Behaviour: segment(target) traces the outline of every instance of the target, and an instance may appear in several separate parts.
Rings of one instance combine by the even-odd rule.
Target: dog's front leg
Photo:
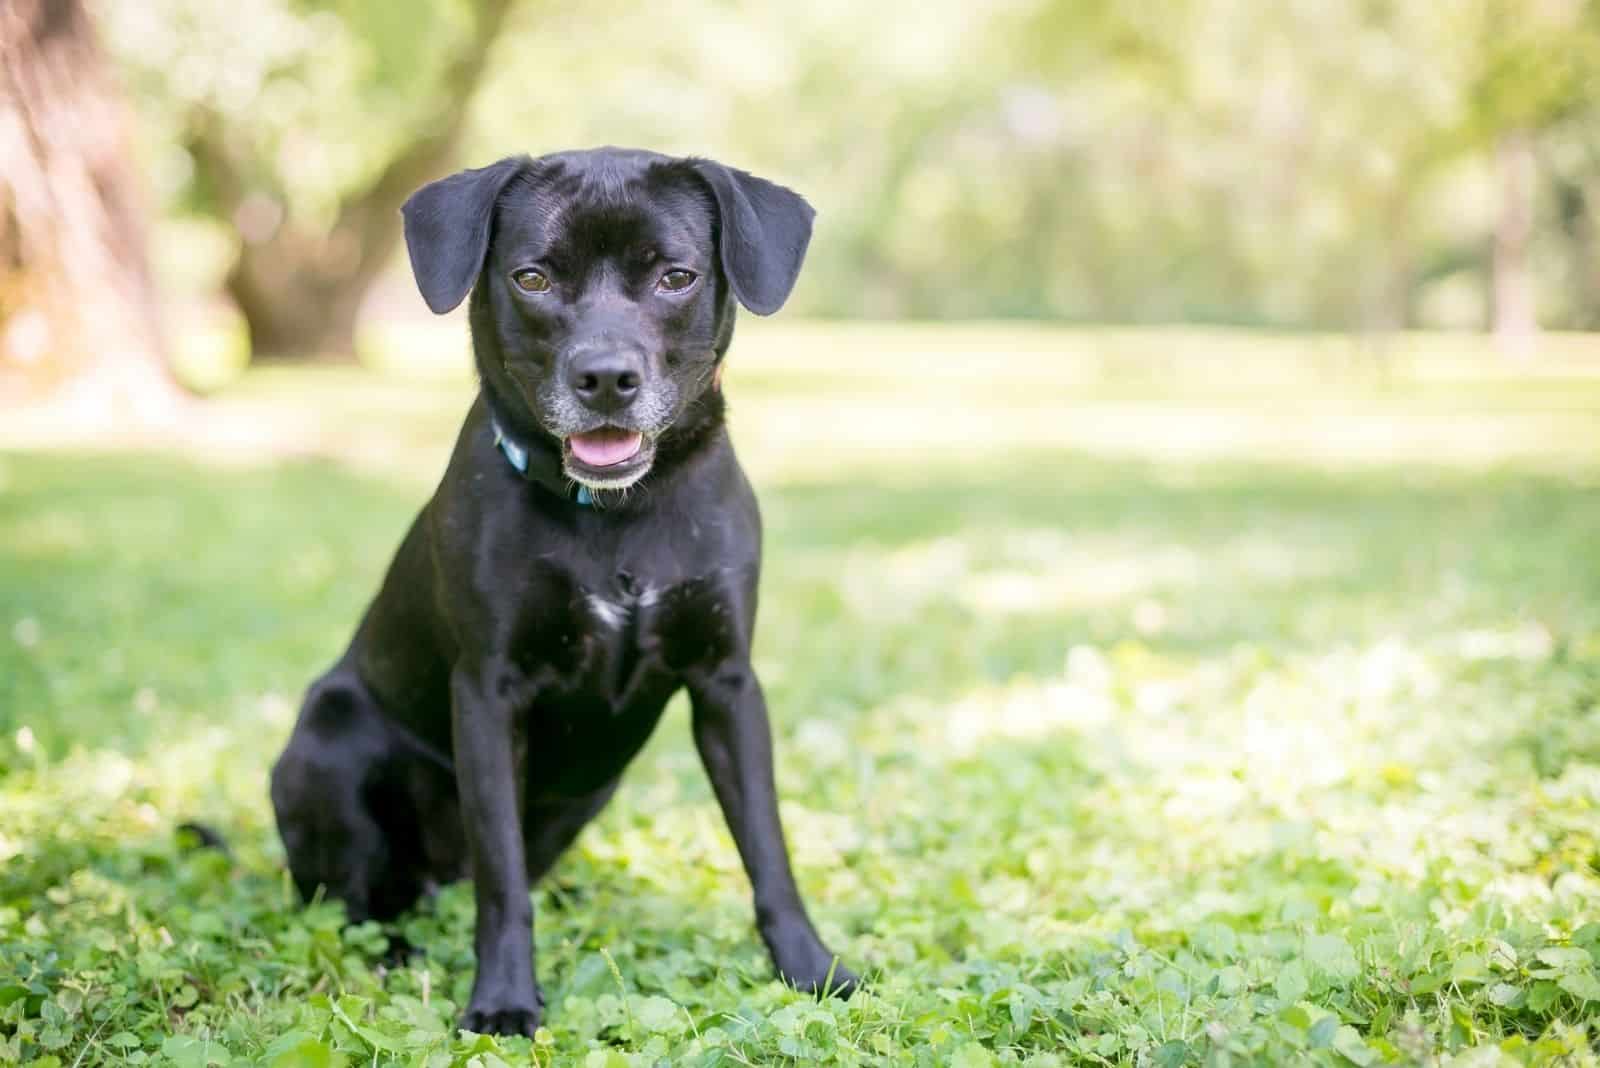
[[[469,846],[477,909],[475,941],[477,967],[470,1001],[460,1026],[477,1033],[533,1035],[541,1020],[542,998],[534,975],[531,904],[525,866],[521,814],[525,794],[526,730],[519,708],[505,698],[501,673],[510,669],[490,667],[455,671],[451,681],[453,746],[460,803]]]
[[[758,929],[783,980],[800,989],[849,996],[860,982],[856,975],[841,965],[820,940],[806,912],[793,876],[778,812],[769,722],[763,694],[749,663],[729,663],[689,681],[695,742],[752,884]]]

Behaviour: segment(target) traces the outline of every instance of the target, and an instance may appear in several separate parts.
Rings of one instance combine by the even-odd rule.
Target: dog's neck
[[[552,456],[548,450],[534,448],[519,442],[508,433],[494,414],[491,406],[489,422],[496,446],[507,461],[526,481],[531,482],[558,496],[571,500],[581,507],[603,507],[596,493],[586,486],[574,483],[563,471],[560,455]]]

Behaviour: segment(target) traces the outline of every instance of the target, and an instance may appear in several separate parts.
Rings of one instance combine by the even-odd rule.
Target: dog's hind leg
[[[398,744],[372,695],[354,672],[340,666],[316,682],[309,691],[288,745],[271,772],[271,796],[292,876],[302,895],[309,900],[321,887],[328,896],[344,901],[351,922],[389,919],[408,908],[422,892],[425,876],[417,814],[403,783],[413,757]]]

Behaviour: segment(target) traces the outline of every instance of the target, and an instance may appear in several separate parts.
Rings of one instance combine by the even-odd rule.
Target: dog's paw
[[[820,969],[814,966],[803,970],[780,969],[780,975],[784,982],[799,991],[812,994],[818,997],[829,996],[848,999],[863,985],[859,975],[843,965],[830,960]]]
[[[781,980],[795,989],[819,996],[850,997],[862,984],[860,977],[844,965],[822,942],[802,912],[779,915],[761,925],[761,931]]]
[[[542,992],[536,990],[532,1004],[506,1004],[512,999],[475,998],[461,1018],[459,1025],[462,1030],[480,1034],[533,1036],[541,1023],[544,1004]]]

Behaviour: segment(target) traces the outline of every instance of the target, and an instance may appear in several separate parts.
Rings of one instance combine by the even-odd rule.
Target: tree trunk
[[[1499,183],[1499,202],[1492,252],[1493,334],[1502,355],[1525,360],[1533,354],[1537,332],[1535,293],[1531,268],[1530,247],[1533,225],[1533,194],[1535,175],[1535,162],[1531,138],[1525,130],[1512,130],[1502,135],[1496,148],[1496,165]]]
[[[1362,318],[1365,331],[1381,338],[1404,330],[1411,325],[1413,298],[1416,281],[1409,226],[1412,213],[1410,196],[1401,182],[1378,194],[1377,216],[1382,222],[1381,230],[1374,234],[1368,269],[1364,274],[1362,290]]]
[[[247,173],[216,123],[200,123],[189,146],[241,236],[240,251],[226,278],[226,288],[247,321],[254,359],[353,360],[356,320],[364,295],[398,246],[400,235],[399,208],[414,189],[448,169],[454,160],[470,99],[486,67],[489,51],[514,0],[476,0],[474,34],[444,72],[435,113],[418,126],[422,133],[394,156],[370,185],[347,194],[330,229],[311,229],[296,221],[274,193],[253,187],[242,176]]]
[[[355,326],[361,300],[383,260],[382,238],[352,238],[337,231],[327,235],[311,235],[284,227],[266,241],[244,241],[224,283],[246,322],[255,360],[310,359],[329,362],[346,362],[355,359]],[[358,239],[371,250],[364,256],[354,246]]]
[[[0,392],[33,398],[53,391],[56,409],[94,426],[164,422],[178,411],[184,397],[166,367],[156,296],[146,256],[142,193],[127,150],[128,113],[106,66],[82,0],[3,0],[0,4]]]
[[[1573,272],[1574,298],[1574,327],[1586,330],[1600,330],[1600,178],[1591,177],[1583,186],[1580,209],[1582,213],[1577,228],[1575,257],[1576,261]]]
[[[1585,331],[1600,330],[1600,178],[1590,177],[1584,181],[1563,179],[1558,182],[1556,195],[1559,203],[1559,218],[1564,238],[1569,283],[1564,328]]]

